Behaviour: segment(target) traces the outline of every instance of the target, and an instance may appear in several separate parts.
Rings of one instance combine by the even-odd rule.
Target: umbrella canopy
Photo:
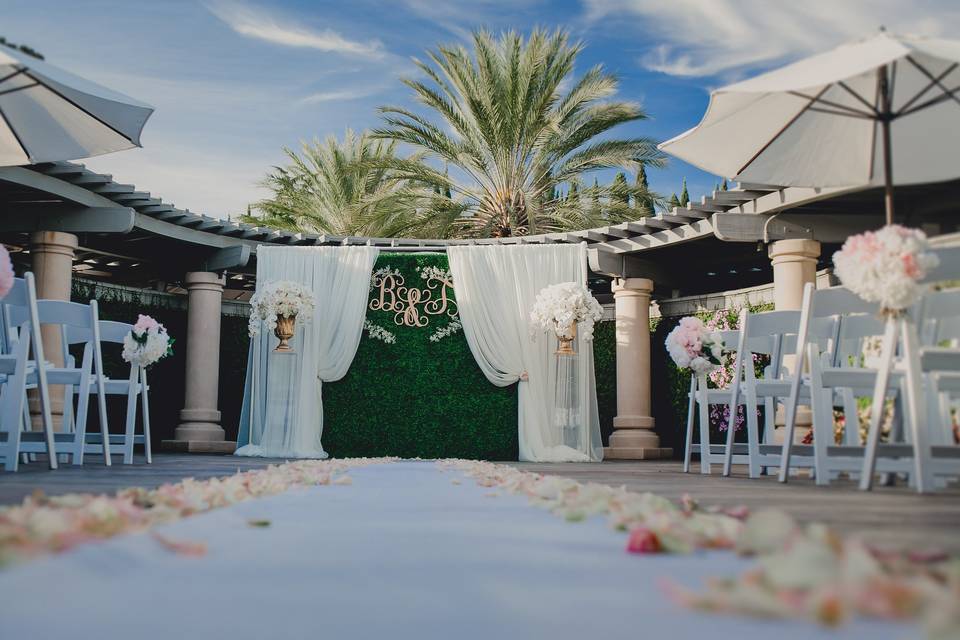
[[[15,50],[0,47],[0,166],[19,165],[84,158],[139,146],[140,132],[153,111],[150,106],[69,73]]]
[[[960,41],[895,36],[883,32],[872,38],[847,45],[712,92],[706,115],[696,127],[660,145],[661,149],[712,173],[745,182],[804,187],[833,187],[881,184],[886,186],[888,223],[893,219],[893,185],[942,181],[960,177]]]

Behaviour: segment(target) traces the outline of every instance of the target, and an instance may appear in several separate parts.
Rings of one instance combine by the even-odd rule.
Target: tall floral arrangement
[[[845,286],[865,300],[879,304],[882,310],[888,313],[901,312],[916,302],[924,291],[920,283],[930,270],[939,265],[939,259],[931,250],[927,237],[922,231],[897,225],[888,225],[877,231],[871,231],[849,237],[833,258],[836,274]]]
[[[286,318],[295,316],[302,321],[307,321],[312,317],[315,307],[315,300],[313,294],[302,284],[292,281],[270,281],[258,289],[250,301],[251,311],[249,326],[249,332],[252,337],[259,332],[261,323],[265,322],[269,330],[273,331],[277,324],[277,315]]]
[[[667,351],[677,366],[682,369],[687,368],[697,375],[707,374],[724,365],[724,346],[718,332],[707,327],[702,320],[694,316],[689,316],[681,319],[679,323],[668,335],[665,341]]]
[[[0,243],[0,299],[4,298],[10,291],[13,287],[15,276],[8,250]]]
[[[558,338],[568,340],[574,338],[577,331],[589,342],[593,337],[594,324],[602,318],[603,309],[592,295],[587,287],[574,281],[547,286],[541,290],[530,313],[530,325],[532,334],[539,332],[554,332]]]
[[[151,317],[141,314],[129,333],[124,338],[122,356],[123,360],[137,366],[146,367],[173,353],[172,346],[174,341],[168,334],[164,326]]]

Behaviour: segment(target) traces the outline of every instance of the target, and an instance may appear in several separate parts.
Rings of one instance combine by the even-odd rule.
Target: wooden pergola
[[[450,245],[587,243],[590,266],[601,282],[611,280],[618,326],[618,416],[607,456],[637,458],[661,456],[650,415],[649,300],[708,293],[774,282],[778,308],[798,308],[803,284],[828,263],[833,250],[850,234],[883,225],[883,189],[875,186],[820,189],[745,184],[712,193],[693,203],[632,221],[587,230],[494,239],[426,239],[347,237],[292,232],[229,221],[180,209],[158,197],[69,161],[0,169],[0,239],[11,251],[19,271],[35,270],[41,297],[68,298],[73,274],[117,284],[164,291],[189,291],[186,382],[188,395],[182,418],[183,437],[170,446],[189,451],[225,451],[217,408],[216,384],[194,384],[197,379],[218,379],[218,335],[194,335],[201,327],[220,326],[215,315],[223,298],[245,300],[254,289],[258,246],[327,246],[369,244],[390,251],[442,251]],[[902,222],[925,228],[932,235],[956,231],[959,218],[954,200],[960,181],[900,187],[896,205]],[[190,345],[202,343],[209,348],[195,352]]]

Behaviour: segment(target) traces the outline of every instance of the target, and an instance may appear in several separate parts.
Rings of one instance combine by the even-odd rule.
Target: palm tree
[[[579,198],[561,198],[552,196],[559,185],[577,185],[585,172],[617,166],[634,172],[644,165],[662,166],[664,159],[649,138],[599,138],[618,125],[647,118],[638,104],[608,100],[617,91],[618,79],[597,65],[575,80],[571,78],[582,43],[571,44],[566,33],[536,30],[526,39],[512,31],[496,37],[483,29],[473,34],[473,52],[461,46],[443,46],[428,54],[429,62],[415,61],[427,80],[404,79],[421,103],[433,113],[434,119],[394,105],[380,108],[387,125],[374,131],[376,137],[407,143],[435,164],[442,162],[452,169],[448,176],[426,162],[396,159],[390,165],[408,179],[444,185],[453,196],[445,211],[460,210],[463,214],[455,221],[461,235],[501,237],[589,227],[631,217],[628,207],[614,206],[604,213],[601,207],[584,206]],[[609,199],[609,185],[596,192],[598,198]],[[631,195],[650,196],[631,189]]]
[[[326,234],[389,237],[426,232],[432,235],[445,233],[442,216],[435,215],[438,207],[434,200],[443,199],[441,194],[433,193],[430,185],[414,183],[399,176],[388,165],[396,156],[397,143],[373,139],[368,132],[356,133],[348,129],[341,142],[334,136],[327,137],[323,142],[303,143],[300,154],[288,148],[283,149],[290,161],[287,166],[275,168],[260,184],[272,192],[272,196],[253,205],[260,215],[248,213],[240,218],[244,222],[295,231]]]

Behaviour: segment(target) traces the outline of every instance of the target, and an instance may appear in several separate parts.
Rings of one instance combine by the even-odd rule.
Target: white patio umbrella
[[[154,109],[150,106],[64,71],[13,49],[0,46],[0,167],[84,158],[139,146],[140,132]]]
[[[745,182],[783,186],[828,187],[884,185],[887,223],[893,222],[893,185],[942,181],[960,177],[960,41],[896,36],[883,32],[875,37],[836,48],[742,82],[713,91],[707,111],[698,126],[660,145],[661,149],[712,173]]]

